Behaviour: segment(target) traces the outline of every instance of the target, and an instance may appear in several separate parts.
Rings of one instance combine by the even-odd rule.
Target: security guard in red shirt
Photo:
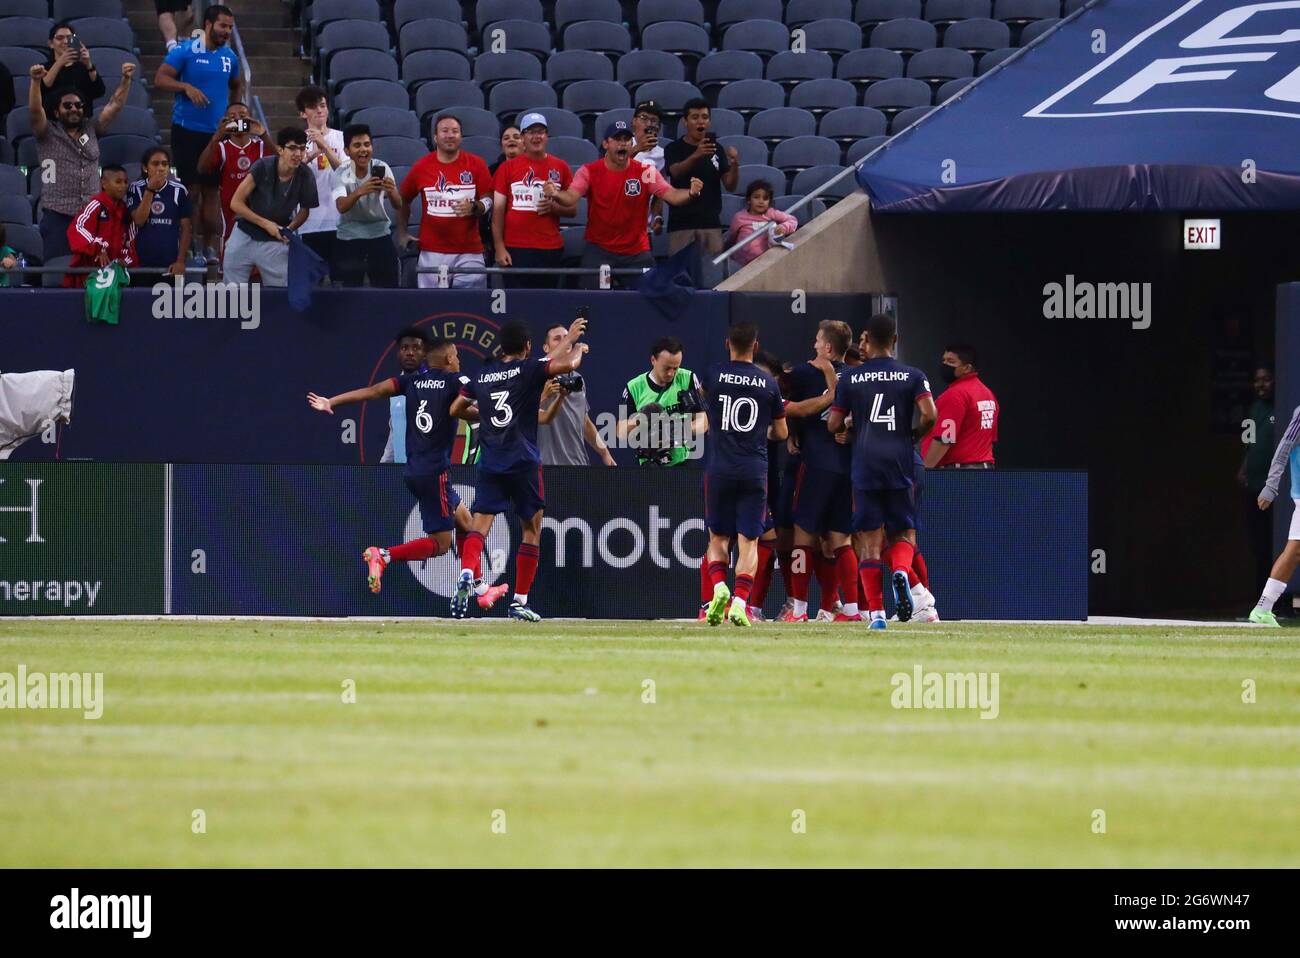
[[[945,348],[940,369],[943,379],[950,384],[936,400],[937,420],[932,433],[923,440],[922,453],[926,468],[994,468],[993,443],[997,441],[997,426],[1000,409],[996,398],[978,376],[976,348],[966,343],[955,343]]]

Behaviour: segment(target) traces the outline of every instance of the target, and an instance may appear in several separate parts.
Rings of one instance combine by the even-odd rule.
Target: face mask
[[[953,383],[957,377],[956,374],[956,367],[944,363],[941,368],[941,377],[945,383]]]

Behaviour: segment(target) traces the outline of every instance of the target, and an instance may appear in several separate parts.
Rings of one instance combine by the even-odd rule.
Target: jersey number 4
[[[894,407],[891,405],[886,415],[882,415],[882,407],[884,399],[884,394],[878,392],[874,397],[870,415],[870,421],[874,423],[882,423],[887,425],[888,431],[896,431],[896,419]]]
[[[513,411],[507,402],[509,395],[509,391],[498,391],[490,394],[490,398],[494,401],[495,409],[501,412],[502,416],[493,415],[490,420],[493,425],[499,428],[505,428],[513,420]]]

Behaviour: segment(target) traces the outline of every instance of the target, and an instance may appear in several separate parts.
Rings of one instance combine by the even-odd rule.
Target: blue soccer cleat
[[[908,575],[905,570],[895,570],[891,577],[891,583],[893,591],[897,618],[900,623],[909,621],[912,617],[913,607]]]
[[[543,620],[540,615],[527,606],[521,603],[517,599],[512,601],[508,609],[508,617],[512,619],[531,622],[539,622]]]
[[[868,628],[872,630],[885,630],[887,627],[886,619],[873,617],[870,622]]]
[[[451,614],[454,619],[465,619],[470,597],[474,585],[472,573],[467,570],[463,570],[458,581],[456,590],[451,599]]]

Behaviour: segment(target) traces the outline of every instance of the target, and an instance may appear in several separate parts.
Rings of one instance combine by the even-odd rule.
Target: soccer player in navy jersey
[[[450,414],[450,407],[468,378],[461,375],[456,343],[439,337],[429,341],[424,363],[420,367],[370,386],[327,398],[309,392],[307,399],[313,409],[332,414],[335,407],[345,404],[402,395],[406,398],[406,463],[404,473],[405,484],[418,501],[425,537],[387,548],[369,546],[363,553],[370,591],[379,593],[383,571],[393,561],[423,561],[446,553],[451,545],[453,532],[470,528],[470,516],[449,480],[450,451],[455,438],[457,419]],[[489,587],[480,582],[476,588],[478,603],[486,612],[509,588],[503,585]],[[473,418],[478,413],[471,411],[460,418]],[[457,546],[463,555],[464,550],[458,534]]]
[[[854,440],[852,449],[853,531],[873,630],[886,628],[881,571],[878,565],[887,534],[889,541],[887,560],[899,622],[909,621],[914,606],[909,578],[916,538],[913,498],[915,444],[933,428],[937,415],[927,378],[920,370],[904,365],[892,357],[898,334],[893,317],[879,313],[868,320],[866,357],[862,365],[846,370],[840,378],[826,428],[833,434],[842,431],[850,415],[853,421]],[[912,427],[914,409],[919,411],[919,421]]]
[[[852,526],[851,447],[826,430],[825,425],[840,372],[845,368],[844,358],[853,334],[846,322],[822,320],[814,341],[815,360],[796,366],[789,375],[791,400],[786,409],[788,417],[807,417],[801,432],[801,462],[792,499],[793,545],[791,557],[792,607],[781,621],[806,622],[810,575],[815,569],[821,592],[820,621],[858,621],[858,561],[850,544]],[[837,616],[834,607],[840,587],[845,591],[845,611]]]
[[[719,625],[724,616],[736,626],[750,627],[747,607],[757,566],[757,541],[763,533],[767,514],[768,440],[785,440],[787,432],[783,399],[775,379],[753,362],[758,342],[757,327],[744,321],[731,327],[727,341],[730,360],[713,366],[702,383],[708,419],[709,446],[705,478],[706,526],[709,532],[708,569],[714,592],[705,617],[711,626]],[[733,538],[738,540],[734,598],[724,582]]]
[[[579,317],[571,324],[567,335],[550,354],[531,360],[531,340],[527,326],[518,320],[505,323],[500,332],[501,357],[485,362],[476,376],[463,385],[450,410],[453,416],[469,417],[477,404],[481,451],[476,473],[476,486],[471,528],[461,557],[464,566],[452,604],[453,617],[463,617],[475,579],[474,571],[495,518],[512,505],[522,524],[522,542],[517,553],[515,594],[508,609],[510,618],[534,622],[542,619],[528,604],[528,594],[537,569],[544,504],[541,458],[537,442],[539,404],[547,379],[578,369],[588,346],[578,342],[586,328],[586,318]]]

